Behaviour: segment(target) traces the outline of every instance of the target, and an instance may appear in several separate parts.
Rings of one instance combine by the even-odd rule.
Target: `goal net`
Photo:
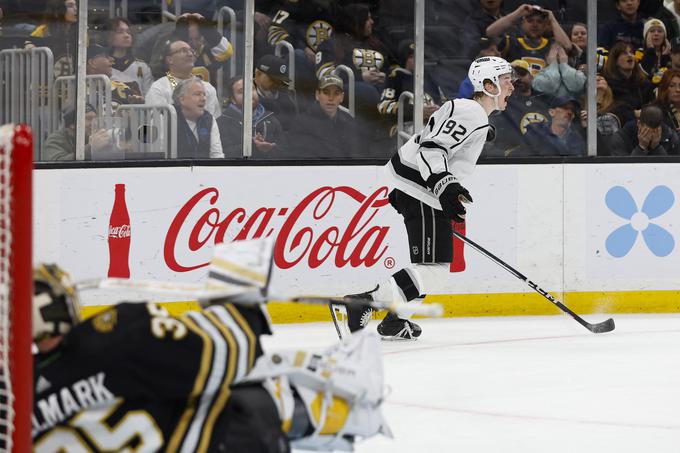
[[[32,385],[31,322],[32,283],[31,216],[32,197],[31,190],[33,145],[30,128],[26,126],[0,125],[0,452],[30,452],[30,424]]]

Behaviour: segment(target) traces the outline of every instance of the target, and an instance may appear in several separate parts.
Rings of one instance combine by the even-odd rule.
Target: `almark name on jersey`
[[[81,379],[68,386],[63,387],[37,401],[32,418],[32,428],[34,437],[39,433],[45,431],[85,409],[96,406],[102,406],[114,400],[116,396],[104,385],[105,375],[104,371],[94,375]]]

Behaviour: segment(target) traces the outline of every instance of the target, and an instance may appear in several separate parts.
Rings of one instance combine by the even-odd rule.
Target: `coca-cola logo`
[[[271,220],[280,216],[285,219],[278,231],[274,252],[275,265],[282,269],[290,268],[304,261],[312,270],[330,259],[338,269],[345,266],[357,267],[362,266],[371,267],[385,255],[388,246],[383,244],[390,226],[371,225],[380,208],[388,204],[386,187],[382,187],[367,196],[352,187],[344,186],[334,187],[326,186],[314,190],[291,209],[285,208],[259,207],[250,216],[242,206],[225,213],[219,207],[219,189],[212,187],[203,189],[191,197],[177,213],[167,232],[164,247],[164,258],[169,268],[177,272],[187,272],[209,265],[208,261],[192,264],[186,257],[197,251],[208,243],[220,243],[230,239],[235,241],[269,236],[276,232]],[[344,210],[341,214],[335,208],[340,197],[346,198],[358,206],[350,217]],[[310,223],[323,220],[333,220],[332,226],[314,228]],[[240,226],[240,230],[231,238],[226,237],[227,231]],[[206,200],[210,206],[202,212],[196,212]],[[179,257],[185,257],[182,263]]]
[[[131,229],[129,224],[124,224],[119,226],[115,226],[109,225],[109,238],[127,238],[131,237]]]

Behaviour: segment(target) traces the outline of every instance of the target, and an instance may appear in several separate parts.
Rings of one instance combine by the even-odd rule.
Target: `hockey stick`
[[[614,330],[615,326],[614,320],[610,318],[602,322],[593,324],[589,323],[583,319],[566,306],[521,273],[488,251],[465,236],[453,230],[453,235],[466,243],[482,254],[496,263],[521,280],[528,284],[528,286],[557,306],[559,309],[568,314],[579,323],[593,333],[602,333]]]

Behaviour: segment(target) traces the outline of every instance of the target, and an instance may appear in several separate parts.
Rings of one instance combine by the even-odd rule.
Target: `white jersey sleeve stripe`
[[[227,358],[230,351],[228,351],[226,341],[219,332],[203,314],[199,312],[192,312],[187,315],[203,330],[209,335],[213,342],[214,348],[212,368],[209,375],[204,391],[201,395],[196,412],[180,450],[181,453],[187,453],[196,452],[208,413],[209,409],[212,405],[216,396],[218,388],[223,381],[227,370]]]
[[[239,350],[237,370],[234,379],[234,383],[237,383],[243,379],[249,370],[248,366],[249,346],[246,336],[234,319],[224,306],[214,305],[207,310],[213,312],[222,323],[227,326],[232,333],[238,345]]]
[[[430,175],[434,173],[433,172],[431,167],[428,163],[421,151],[421,153],[419,153],[419,155],[420,158],[423,162],[429,171]]]

